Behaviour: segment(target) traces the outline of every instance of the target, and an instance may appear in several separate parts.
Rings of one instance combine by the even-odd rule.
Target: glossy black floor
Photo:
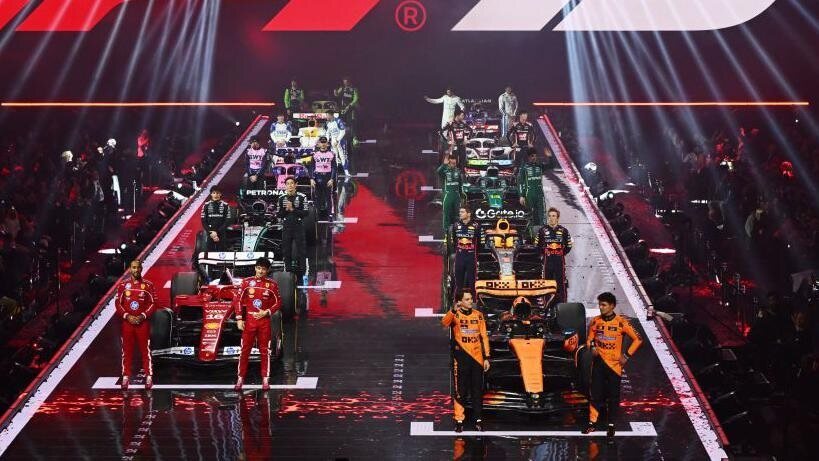
[[[435,244],[418,243],[418,235],[440,236],[440,209],[429,203],[436,197],[420,186],[435,186],[434,171],[438,156],[420,152],[429,147],[427,130],[396,130],[377,138],[377,144],[363,144],[355,155],[355,172],[370,174],[343,183],[345,222],[325,226],[321,247],[313,249],[311,285],[321,285],[324,280],[341,280],[341,288],[324,291],[308,290],[308,313],[285,327],[284,358],[274,366],[274,383],[294,385],[300,378],[317,377],[316,389],[248,390],[240,394],[227,389],[96,390],[91,388],[99,378],[119,375],[118,320],[111,321],[5,451],[3,459],[220,459],[379,460],[396,459],[549,460],[584,459],[707,459],[704,449],[650,346],[646,345],[629,366],[623,390],[624,410],[618,430],[630,431],[629,422],[652,422],[658,436],[619,437],[610,445],[602,438],[571,435],[546,437],[467,437],[410,435],[411,422],[433,422],[435,431],[451,430],[448,337],[435,318],[416,318],[415,309],[438,307],[442,259]],[[563,222],[574,231],[578,251],[569,263],[574,267],[573,296],[587,302],[602,288],[617,290],[616,282],[590,260],[594,252],[582,250],[583,245],[594,246],[589,231],[582,229],[582,211],[564,191],[559,172],[550,176],[556,185],[546,199],[570,209]],[[534,419],[526,416],[494,415],[488,417],[487,430],[576,431],[584,414],[564,414],[551,419]],[[234,367],[219,371],[157,369],[158,385],[229,384],[234,381]],[[224,189],[236,186],[236,172],[225,178]]]

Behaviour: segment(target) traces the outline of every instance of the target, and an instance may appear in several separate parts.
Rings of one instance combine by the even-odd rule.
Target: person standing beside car
[[[478,432],[483,430],[482,419],[484,374],[490,369],[489,359],[490,353],[486,324],[483,314],[474,307],[472,294],[470,289],[463,289],[458,293],[456,305],[443,317],[441,322],[443,326],[451,329],[453,363],[452,361],[452,372],[454,383],[453,403],[454,407],[455,431],[462,432],[465,418],[464,397],[469,394],[473,416],[475,420],[475,428]]]
[[[250,352],[256,341],[261,357],[262,390],[269,390],[270,353],[272,333],[270,316],[281,308],[281,300],[277,283],[272,279],[267,277],[272,263],[266,258],[258,258],[255,265],[255,276],[243,280],[238,290],[234,292],[233,305],[238,329],[242,331],[241,348],[238,369],[238,377],[234,389],[240,391],[243,385],[247,370]]]
[[[533,147],[526,150],[526,157],[521,165],[519,169],[517,182],[520,196],[519,200],[521,205],[529,209],[531,216],[531,226],[535,226],[539,229],[544,223],[544,217],[545,199],[543,189],[542,178],[544,174],[545,167],[536,161],[536,151]]]
[[[443,136],[449,147],[448,150],[451,155],[456,154],[458,159],[458,163],[463,169],[466,165],[466,141],[474,135],[472,128],[468,124],[464,122],[465,116],[463,111],[456,110],[453,120],[444,126],[441,130]]]
[[[511,86],[507,86],[504,91],[499,97],[498,101],[501,118],[501,136],[506,137],[513,120],[517,113],[518,107],[518,100],[516,95],[512,91]]]
[[[642,339],[628,318],[615,313],[616,298],[611,292],[604,292],[597,297],[600,314],[590,321],[586,343],[592,354],[592,362],[590,392],[589,422],[583,433],[588,434],[596,431],[601,410],[605,412],[608,421],[607,437],[613,437],[615,433],[615,421],[620,403],[621,376],[625,365],[642,344]],[[631,344],[626,352],[623,352],[623,342],[625,335],[631,339]]]
[[[210,190],[210,200],[203,207],[201,213],[202,224],[203,228],[207,234],[207,251],[224,251],[225,247],[225,243],[226,231],[231,219],[231,210],[229,204],[222,200],[222,193],[219,186],[212,186]]]
[[[308,213],[307,208],[307,197],[302,193],[297,191],[296,178],[288,177],[285,182],[285,193],[278,198],[277,215],[283,225],[282,238],[282,249],[284,257],[285,268],[286,272],[294,272],[301,276],[305,273],[306,243],[306,232],[304,224],[304,220]],[[294,241],[296,248],[295,256],[293,252],[293,247]],[[294,258],[296,262],[294,267]]]
[[[334,90],[334,94],[338,99],[338,108],[342,119],[347,128],[348,136],[351,140],[350,146],[353,147],[357,144],[357,130],[356,132],[357,113],[359,105],[359,92],[357,88],[353,86],[350,77],[343,77],[341,86]]]
[[[135,345],[139,350],[145,375],[145,389],[149,390],[153,387],[152,374],[152,364],[150,346],[150,319],[156,307],[155,302],[157,298],[154,284],[142,277],[142,262],[138,260],[132,260],[129,266],[129,276],[117,285],[117,294],[115,300],[116,313],[122,320],[121,339],[122,375],[121,388],[126,391],[129,386]]]
[[[535,239],[535,245],[543,252],[543,277],[548,280],[555,280],[558,288],[554,299],[558,302],[566,302],[568,285],[565,268],[565,258],[573,248],[573,241],[569,232],[565,227],[559,224],[560,211],[552,207],[547,211],[547,224],[539,229]]]

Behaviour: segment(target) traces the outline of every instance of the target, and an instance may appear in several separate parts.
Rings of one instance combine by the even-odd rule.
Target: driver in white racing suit
[[[285,147],[293,133],[291,122],[285,120],[285,115],[281,113],[277,115],[277,120],[271,124],[270,133],[270,137],[276,147]]]
[[[346,132],[346,126],[340,117],[338,113],[333,113],[329,117],[325,127],[326,135],[329,139],[332,151],[338,155],[336,159],[339,165],[344,171],[344,176],[349,176],[349,164],[347,156],[346,143],[344,139]]]
[[[437,104],[443,104],[443,110],[441,124],[442,128],[454,119],[456,107],[460,107],[461,111],[465,110],[465,106],[460,97],[455,95],[451,88],[447,88],[445,94],[439,98],[430,98],[425,95],[425,100],[430,103]]]

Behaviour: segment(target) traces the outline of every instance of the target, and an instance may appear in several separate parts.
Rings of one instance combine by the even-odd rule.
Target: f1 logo
[[[773,4],[777,0],[583,0],[553,29],[557,31],[697,31],[722,29],[742,24],[756,17]],[[451,30],[460,31],[539,31],[570,3],[566,0],[482,0]]]
[[[772,5],[777,0],[581,0],[553,30],[558,31],[697,31],[722,29],[742,24],[756,17]],[[453,27],[452,31],[540,31],[555,17],[570,5],[570,0],[481,0]],[[267,31],[350,31],[382,0],[290,0],[262,30]],[[91,30],[115,8],[133,0],[42,0],[27,17],[23,18],[16,30],[33,32],[62,31],[86,32]],[[25,10],[29,11],[34,0],[0,0],[0,29]]]

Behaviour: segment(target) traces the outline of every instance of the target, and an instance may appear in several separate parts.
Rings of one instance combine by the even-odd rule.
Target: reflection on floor
[[[235,377],[233,365],[221,370],[162,369],[157,372],[156,384],[174,386],[190,384],[211,385],[209,389],[112,390],[91,388],[101,378],[119,374],[118,321],[109,323],[62,382],[6,450],[4,459],[320,459],[436,459],[706,459],[705,451],[650,347],[639,352],[623,381],[623,413],[617,429],[624,434],[608,445],[602,437],[577,437],[586,414],[561,414],[546,418],[497,413],[487,417],[486,430],[499,432],[492,437],[426,433],[452,430],[449,367],[449,339],[433,314],[440,308],[441,257],[438,243],[419,243],[418,235],[440,236],[440,207],[433,204],[435,156],[416,154],[425,147],[427,134],[406,130],[359,148],[355,155],[356,171],[369,174],[343,182],[344,218],[357,218],[323,226],[318,246],[310,250],[309,287],[325,286],[327,281],[342,281],[339,288],[306,290],[308,313],[285,325],[283,358],[273,366],[273,383],[292,386],[306,378],[317,378],[317,388],[234,391],[214,388],[229,385]],[[549,177],[554,183],[547,200],[564,208],[564,223],[575,233],[576,249],[571,259],[570,297],[589,304],[601,289],[620,289],[605,264],[596,264],[600,254],[582,211],[564,191],[562,172]],[[147,275],[160,287],[177,271],[187,268],[194,237],[201,224],[193,218]],[[235,190],[239,179],[238,166],[221,181],[224,191]],[[257,367],[251,367],[250,384],[259,383]],[[539,432],[528,436],[508,436],[509,431]],[[167,288],[160,295],[167,302]]]

